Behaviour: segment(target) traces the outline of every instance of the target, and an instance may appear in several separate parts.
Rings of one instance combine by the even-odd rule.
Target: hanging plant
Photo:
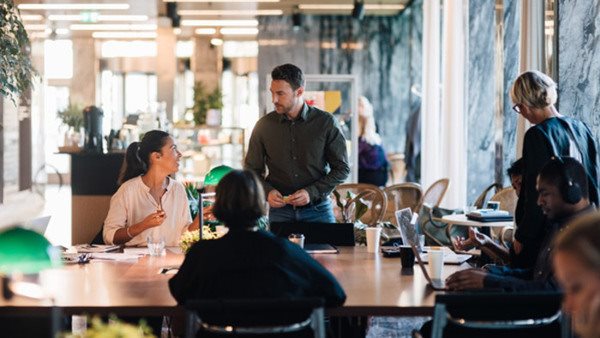
[[[35,73],[30,58],[30,42],[26,31],[20,19],[18,10],[14,5],[13,0],[0,0],[0,95],[7,97],[16,104],[16,98],[30,87]]]

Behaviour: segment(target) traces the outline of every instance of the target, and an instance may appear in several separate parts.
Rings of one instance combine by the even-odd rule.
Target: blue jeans
[[[313,204],[311,203],[305,206],[295,208],[291,205],[287,205],[281,208],[270,208],[269,213],[269,222],[303,222],[336,223],[330,199],[327,199],[317,204]]]

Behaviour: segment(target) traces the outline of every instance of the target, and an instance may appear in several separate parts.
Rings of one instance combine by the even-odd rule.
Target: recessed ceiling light
[[[239,16],[272,15],[282,15],[284,10],[274,9],[270,9],[268,10],[182,10],[178,11],[178,14],[184,16],[203,15],[210,16],[208,15],[231,16]]]
[[[223,45],[223,39],[219,38],[212,38],[210,41],[211,45],[215,46],[219,46]]]
[[[164,0],[164,2],[186,2],[205,3],[273,3],[280,2],[280,0]]]
[[[68,35],[70,32],[70,30],[66,28],[57,28],[55,31],[57,35]]]
[[[140,30],[144,31],[157,30],[157,24],[73,24],[69,26],[71,30],[84,31],[96,30],[123,31],[127,31],[127,30],[131,31]]]
[[[54,3],[50,4],[21,4],[17,6],[21,10],[125,10],[130,8],[130,5],[126,3]]]
[[[157,32],[93,32],[92,35],[93,38],[112,39],[137,39],[135,38],[144,39],[152,39],[157,37]]]
[[[49,15],[48,19],[52,21],[89,21],[93,22],[104,21],[148,21],[148,15],[98,15],[92,16],[77,14],[79,15]]]
[[[29,31],[43,31],[47,28],[45,24],[27,24],[23,26],[25,27],[24,28]]]
[[[182,26],[187,26],[210,27],[222,27],[226,26],[243,27],[254,27],[258,26],[258,20],[182,20],[181,23]]]
[[[36,14],[32,14],[30,15],[21,15],[22,22],[23,21],[39,21],[43,20],[44,17],[42,15]]]
[[[224,35],[257,35],[258,33],[258,28],[220,28],[220,33]]]
[[[214,28],[199,28],[195,30],[195,33],[199,35],[212,35],[216,33],[216,29]]]
[[[338,10],[342,11],[351,10],[355,7],[353,4],[301,4],[298,6],[300,10]],[[405,6],[400,4],[365,4],[364,6],[366,10],[401,10],[405,8]]]

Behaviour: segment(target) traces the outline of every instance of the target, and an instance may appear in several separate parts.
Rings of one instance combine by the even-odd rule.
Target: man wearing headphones
[[[490,266],[480,269],[469,269],[457,272],[447,278],[446,283],[449,288],[456,290],[489,288],[510,291],[543,290],[557,290],[558,286],[553,276],[552,264],[551,260],[552,244],[556,235],[577,218],[596,210],[594,205],[589,203],[589,197],[586,173],[582,165],[575,159],[568,157],[552,158],[542,169],[538,175],[536,189],[538,193],[537,203],[543,211],[546,218],[545,223],[545,236],[536,263],[532,269],[522,269],[494,266]]]

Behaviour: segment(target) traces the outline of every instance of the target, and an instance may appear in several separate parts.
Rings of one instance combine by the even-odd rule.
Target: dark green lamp
[[[215,185],[217,185],[222,178],[233,170],[234,169],[228,166],[222,165],[214,168],[209,171],[205,177],[204,182],[204,186]]]

